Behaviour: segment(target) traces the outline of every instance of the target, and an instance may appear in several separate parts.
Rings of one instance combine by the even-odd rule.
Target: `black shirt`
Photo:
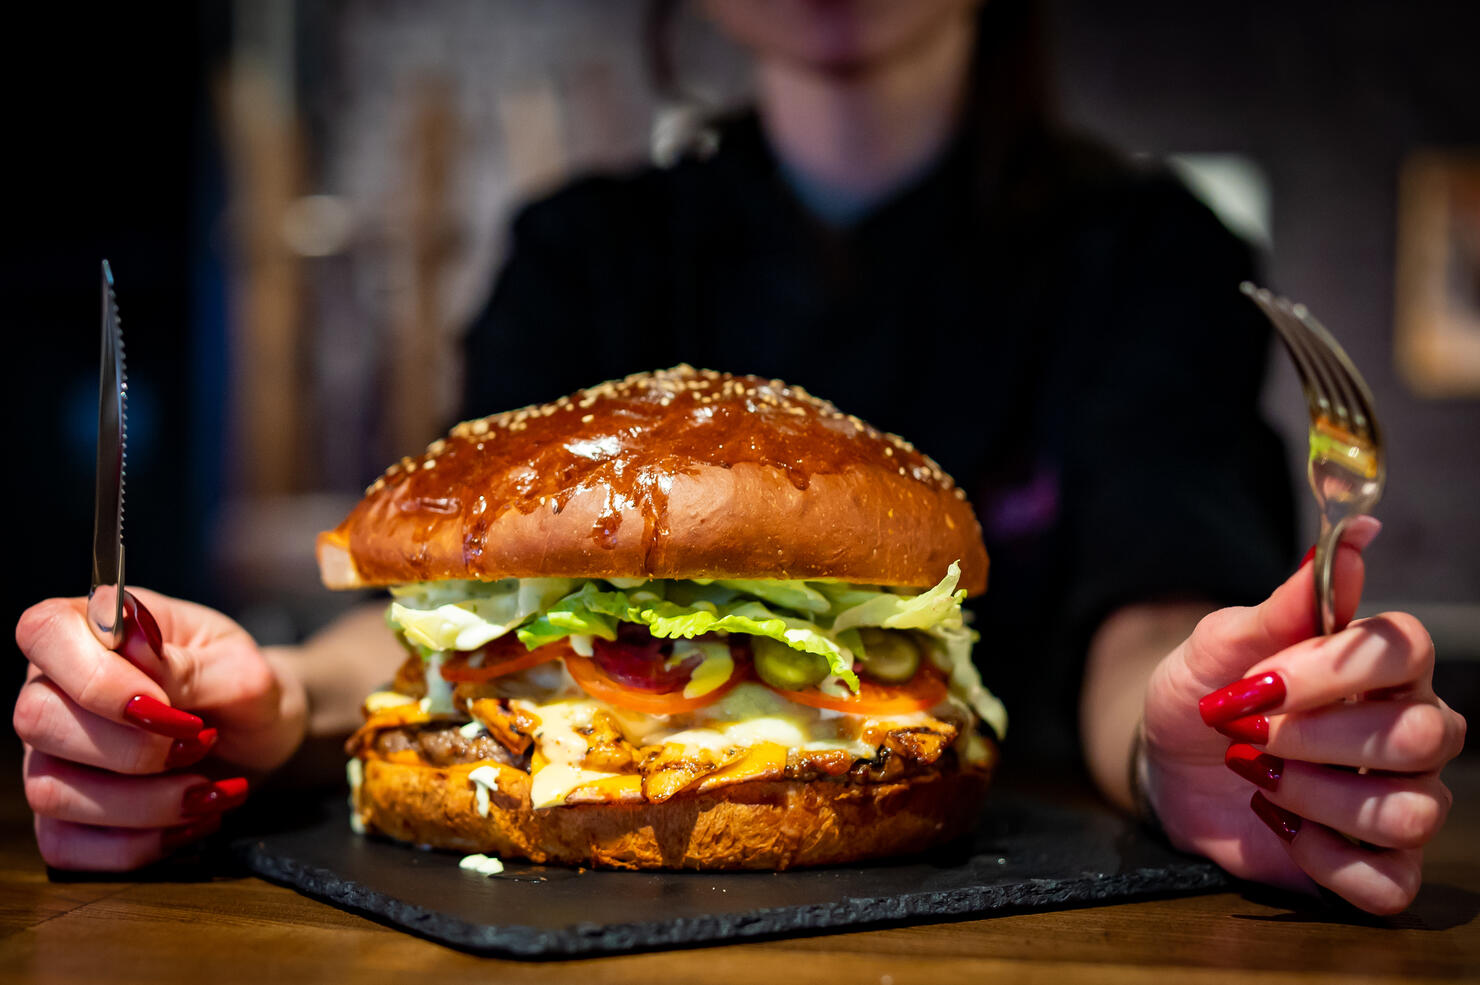
[[[582,180],[523,210],[514,223],[511,256],[468,339],[465,411],[469,417],[550,399],[602,380],[677,363],[785,379],[911,441],[942,464],[968,492],[981,519],[992,564],[988,595],[974,603],[983,678],[1005,700],[1012,720],[1008,749],[1017,760],[1077,758],[1074,709],[1086,642],[1101,618],[1122,604],[1173,597],[1245,604],[1263,597],[1287,572],[1293,545],[1291,490],[1280,445],[1256,412],[1268,344],[1268,327],[1236,287],[1253,273],[1248,251],[1178,184],[1166,176],[1135,173],[1092,147],[1060,138],[1042,140],[999,185],[996,207],[982,206],[967,141],[960,141],[935,168],[845,230],[831,229],[808,215],[787,186],[752,116],[727,124],[715,155],[664,169]]]

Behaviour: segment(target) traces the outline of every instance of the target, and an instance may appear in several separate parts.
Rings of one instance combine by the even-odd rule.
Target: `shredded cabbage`
[[[575,579],[511,579],[492,582],[462,581],[421,582],[391,588],[393,599],[387,618],[389,623],[401,630],[412,644],[429,651],[472,650],[504,635],[536,614],[552,606],[578,583]]]

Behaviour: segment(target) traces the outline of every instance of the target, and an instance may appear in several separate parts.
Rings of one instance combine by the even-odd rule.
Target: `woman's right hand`
[[[103,648],[89,628],[83,599],[48,599],[28,609],[17,623],[16,640],[31,666],[15,705],[14,726],[25,745],[25,793],[34,813],[38,847],[45,862],[56,868],[122,872],[149,864],[219,828],[221,813],[245,799],[248,775],[265,773],[286,761],[301,743],[305,732],[306,702],[302,685],[285,665],[268,658],[241,626],[213,609],[132,587],[130,593],[149,610],[139,620],[142,627],[118,653]]]

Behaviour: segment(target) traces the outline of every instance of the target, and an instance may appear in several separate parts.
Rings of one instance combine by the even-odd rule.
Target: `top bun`
[[[461,423],[421,455],[391,466],[338,528],[318,535],[317,556],[324,584],[335,589],[435,580],[552,577],[819,579],[919,588],[937,584],[953,561],[961,562],[961,585],[974,595],[986,588],[987,558],[976,518],[963,493],[936,463],[896,436],[885,434],[796,387],[751,376],[734,376],[684,365],[598,385],[548,404]]]

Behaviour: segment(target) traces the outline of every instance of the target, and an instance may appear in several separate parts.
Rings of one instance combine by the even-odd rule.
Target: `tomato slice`
[[[948,691],[946,679],[938,669],[926,661],[909,681],[903,684],[883,684],[861,677],[859,691],[842,697],[825,693],[814,687],[796,691],[771,688],[776,693],[791,701],[816,708],[860,715],[900,714],[927,710],[935,706],[947,697]]]
[[[570,654],[565,657],[567,670],[578,685],[593,699],[619,707],[652,715],[669,715],[697,710],[720,700],[746,676],[744,670],[749,665],[736,661],[736,668],[728,680],[712,691],[694,698],[685,698],[681,689],[665,693],[658,693],[626,687],[611,678],[595,660]]]
[[[511,634],[473,651],[461,651],[448,654],[441,667],[441,675],[444,680],[455,683],[481,683],[526,669],[548,661],[574,654],[566,640],[559,640],[533,650],[527,650],[517,638]],[[475,667],[469,663],[470,658],[480,653],[484,655],[481,664]]]

